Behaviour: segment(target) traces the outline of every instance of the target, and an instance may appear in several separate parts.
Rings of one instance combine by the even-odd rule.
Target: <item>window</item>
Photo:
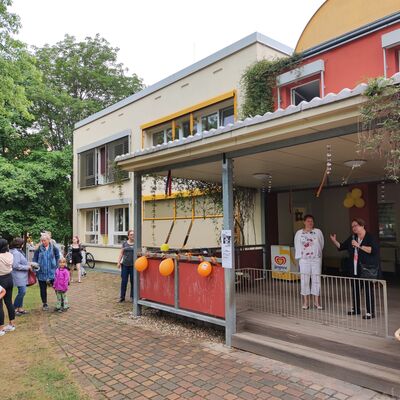
[[[169,127],[166,131],[166,136],[165,141],[168,142],[173,140],[172,131],[171,127],[170,129]]]
[[[190,128],[190,121],[183,121],[182,124],[182,137],[187,137],[191,135]]]
[[[82,153],[79,155],[80,175],[80,187],[82,188],[96,185],[95,164],[95,149],[93,149]]]
[[[397,71],[400,72],[400,50],[398,50],[397,53]]]
[[[97,209],[92,209],[94,210],[90,210],[86,211],[86,226],[85,239],[85,243],[97,244],[98,243],[99,233],[99,210]]]
[[[121,208],[114,208],[114,231],[113,244],[119,244],[123,242],[123,241],[127,239],[127,235],[129,224],[129,207],[125,207]]]
[[[395,203],[379,203],[378,206],[378,212],[379,234],[379,239],[387,241],[396,241],[396,222],[395,207]]]
[[[298,105],[299,104],[303,101],[307,101],[307,102],[311,100],[315,97],[319,97],[320,95],[320,80],[316,80],[311,82],[310,82],[300,86],[293,88],[291,91],[292,104],[294,105]]]
[[[173,140],[172,135],[172,128],[167,128],[163,130],[153,133],[152,137],[153,139],[153,146],[156,146],[160,144],[166,143]],[[179,138],[179,130],[177,127],[175,130],[175,138]]]
[[[116,156],[125,154],[129,152],[129,136],[124,137],[101,146],[79,154],[79,174],[80,179],[78,187],[83,188],[112,182],[115,180],[114,161]],[[130,174],[126,171],[121,171],[121,179],[127,179]]]
[[[235,107],[231,106],[220,110],[220,121],[221,121],[220,125],[222,126],[226,126],[231,123],[232,125],[234,122],[234,108]]]
[[[129,142],[128,137],[124,137],[124,138],[111,142],[107,144],[107,183],[113,182],[115,180],[114,161],[116,156],[125,154],[129,152]],[[126,179],[129,177],[129,173],[126,171],[121,171],[120,179]]]
[[[164,131],[160,131],[153,134],[153,146],[157,146],[159,144],[163,144],[164,142]]]
[[[217,129],[218,127],[218,113],[214,113],[209,115],[201,117],[202,126],[202,130],[204,131],[208,131],[212,129]]]

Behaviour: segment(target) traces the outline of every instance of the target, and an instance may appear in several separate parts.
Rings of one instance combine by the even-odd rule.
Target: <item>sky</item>
[[[309,20],[325,0],[203,0],[199,1],[185,0],[14,0],[11,10],[20,16],[22,25],[18,38],[30,45],[41,46],[45,44],[53,44],[63,39],[65,34],[73,35],[79,40],[97,33],[109,41],[112,46],[119,48],[118,61],[142,78],[146,85],[150,85],[170,75],[256,31],[294,48],[302,31]]]

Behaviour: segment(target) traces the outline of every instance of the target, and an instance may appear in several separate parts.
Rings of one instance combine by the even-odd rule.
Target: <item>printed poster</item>
[[[221,250],[222,264],[223,268],[232,268],[232,250],[233,246],[232,239],[232,231],[230,230],[222,230],[221,233]]]

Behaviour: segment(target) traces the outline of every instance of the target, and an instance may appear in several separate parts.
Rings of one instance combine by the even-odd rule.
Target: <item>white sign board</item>
[[[231,230],[222,230],[221,233],[221,252],[222,264],[223,268],[232,268],[232,251],[233,245],[232,240],[232,234]]]

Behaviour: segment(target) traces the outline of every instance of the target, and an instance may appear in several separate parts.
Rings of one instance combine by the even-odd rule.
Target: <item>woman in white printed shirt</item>
[[[310,305],[310,295],[314,295],[314,306],[321,311],[323,308],[320,302],[320,279],[322,264],[322,253],[324,246],[324,238],[321,230],[314,228],[314,216],[307,214],[304,218],[304,228],[297,231],[295,235],[294,243],[295,247],[295,258],[299,260],[299,264],[301,276],[301,293],[303,300],[303,309],[308,309]],[[310,278],[311,280],[311,289],[310,286]]]

